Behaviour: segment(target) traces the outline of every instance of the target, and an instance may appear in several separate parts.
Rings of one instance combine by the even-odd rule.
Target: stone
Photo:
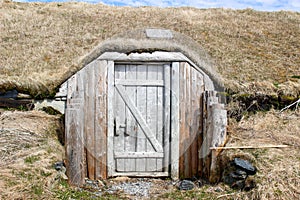
[[[256,173],[256,169],[249,161],[238,158],[234,158],[233,163],[237,168],[244,171],[249,175],[255,175]]]
[[[57,171],[61,171],[64,166],[64,162],[62,161],[58,162],[56,162],[53,166]]]
[[[192,190],[195,186],[195,185],[192,181],[188,180],[184,180],[180,182],[179,186],[179,190]]]
[[[256,187],[256,183],[254,179],[249,177],[248,177],[245,182],[245,185],[243,189],[245,191],[249,191]]]
[[[235,179],[238,180],[245,180],[247,178],[248,174],[244,171],[238,169],[235,171],[230,173],[230,176]]]
[[[170,30],[156,29],[146,29],[146,34],[148,38],[164,38],[169,39],[173,38],[173,35],[171,31]]]
[[[234,182],[231,186],[231,188],[239,190],[242,190],[244,188],[245,184],[245,180],[241,180]]]

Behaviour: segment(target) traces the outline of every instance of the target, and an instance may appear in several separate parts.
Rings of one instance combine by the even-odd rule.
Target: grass
[[[300,186],[300,158],[299,154],[300,142],[299,128],[300,110],[297,110],[288,110],[281,113],[275,110],[271,110],[267,112],[258,112],[255,114],[248,114],[238,122],[232,118],[229,119],[229,141],[227,146],[233,146],[275,144],[285,144],[290,146],[290,148],[279,149],[273,148],[268,149],[232,150],[227,150],[222,152],[222,157],[224,162],[236,157],[246,158],[254,164],[258,170],[257,174],[253,177],[256,183],[257,187],[249,192],[244,191],[234,190],[222,183],[214,185],[208,185],[189,191],[180,191],[172,186],[171,188],[159,185],[160,182],[154,181],[153,198],[162,199],[259,199],[298,199],[300,194],[298,189]],[[126,199],[131,197],[121,192],[114,194],[107,193],[104,189],[115,183],[108,180],[101,189],[103,193],[102,196],[96,196],[91,189],[82,189],[70,187],[64,179],[53,168],[53,163],[63,159],[64,151],[56,136],[56,132],[59,127],[59,116],[48,115],[41,112],[32,111],[28,112],[13,111],[5,111],[0,117],[4,130],[20,131],[21,127],[31,134],[22,134],[15,132],[15,138],[23,140],[15,140],[12,134],[5,133],[0,132],[0,139],[7,138],[9,144],[17,144],[20,146],[2,146],[8,143],[0,143],[0,149],[6,148],[5,154],[0,154],[5,165],[0,165],[0,198],[7,199],[15,199],[19,198],[32,199]],[[32,145],[29,149],[23,143],[27,144],[26,141],[31,141]]]
[[[238,92],[245,93],[283,94],[295,96],[299,94],[300,56],[299,44],[300,38],[300,13],[287,11],[273,12],[263,12],[250,9],[241,10],[219,9],[173,8],[141,7],[137,8],[127,7],[114,7],[98,4],[76,3],[22,3],[11,2],[0,4],[0,10],[3,14],[0,19],[1,28],[0,33],[1,44],[0,49],[0,66],[0,89],[16,88],[29,92],[34,96],[44,96],[51,95],[56,87],[68,76],[69,72],[76,70],[72,64],[76,63],[78,59],[88,53],[98,44],[118,33],[131,29],[145,27],[159,27],[174,30],[189,36],[205,48],[212,58],[215,66],[224,78],[226,87]]]
[[[24,161],[26,162],[24,163],[32,164],[37,161],[41,159],[39,156],[28,156],[30,157],[26,157]]]

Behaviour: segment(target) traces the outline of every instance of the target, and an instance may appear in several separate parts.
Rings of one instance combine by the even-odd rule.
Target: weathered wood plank
[[[127,151],[129,152],[115,152],[114,155],[115,158],[162,158],[164,157],[164,153],[154,152],[131,152]]]
[[[207,143],[207,122],[208,113],[207,108],[207,101],[208,95],[207,97],[207,92],[204,92],[202,96],[202,133],[202,139],[201,146],[199,150],[199,157],[201,165],[201,175],[203,178],[207,178],[207,176],[205,176],[207,170],[205,166],[206,164],[206,159],[209,153],[208,149],[207,148],[208,144]]]
[[[205,152],[206,156],[204,159],[204,164],[203,173],[205,176],[205,178],[209,179],[210,173],[211,156],[211,152],[209,149],[211,142],[213,132],[212,127],[213,129],[212,125],[213,121],[211,113],[211,103],[213,98],[210,96],[212,95],[211,91],[206,91],[206,125],[205,123],[206,129],[205,136],[204,141],[205,139]]]
[[[129,176],[140,177],[155,177],[153,178],[162,177],[168,177],[169,175],[169,173],[167,172],[117,172],[113,175],[116,176],[124,176],[131,177]]]
[[[226,137],[227,116],[227,113],[225,109],[224,110],[224,106],[225,105],[217,103],[219,104],[213,104],[211,109],[213,122],[212,127],[213,125],[213,133],[212,138],[211,147],[217,147],[225,145]],[[212,153],[211,163],[210,170],[210,176],[209,178],[210,182],[215,183],[221,178],[220,170],[219,167],[217,163],[217,156],[219,155],[220,151],[221,150],[213,150]]]
[[[132,152],[136,150],[136,130],[135,128],[137,124],[135,119],[127,105],[126,108],[126,124],[125,145],[125,152]],[[136,65],[126,65],[126,80],[135,80],[137,79],[136,75],[137,69]],[[123,85],[126,91],[126,93],[136,107],[136,91],[135,93],[136,87],[131,86],[127,87]],[[135,159],[126,159],[125,164],[125,171],[135,171]],[[117,84],[116,81],[115,84]]]
[[[197,77],[197,94],[199,110],[199,118],[198,127],[199,125],[198,131],[197,148],[198,148],[197,152],[198,160],[198,175],[201,176],[202,176],[203,160],[201,156],[201,151],[203,140],[203,104],[204,86],[204,78],[202,74],[198,72]]]
[[[96,161],[95,167],[96,171],[95,175],[96,179],[107,179],[107,140],[108,122],[107,124],[108,102],[107,104],[108,99],[107,90],[108,86],[107,84],[108,68],[112,68],[114,62],[108,61],[110,62],[104,61],[97,61],[97,65],[95,67],[95,116],[95,157]],[[114,101],[109,102],[112,104]],[[114,88],[109,88],[112,89]]]
[[[178,179],[180,175],[179,174],[181,168],[180,167],[180,156],[182,155],[180,151],[180,130],[181,132],[180,125],[180,110],[183,108],[180,108],[180,92],[181,87],[180,85],[183,80],[181,80],[180,74],[179,63],[177,62],[173,62],[171,70],[172,70],[171,77],[171,104],[172,102],[171,109],[171,144],[170,143],[171,149],[171,162],[170,160],[171,168],[171,178],[174,179]]]
[[[147,112],[146,121],[153,134],[153,135],[158,143],[162,148],[162,144],[158,141],[157,136],[157,88],[155,87],[147,86],[147,103],[146,101]],[[147,80],[151,80],[153,81],[157,80],[158,66],[152,65],[148,65],[147,76]],[[146,160],[146,167],[147,171],[156,171],[157,168],[156,163],[156,159],[153,159],[149,158],[147,159]],[[147,140],[146,149],[147,152],[151,152],[155,151],[153,147],[152,146],[151,141]]]
[[[214,121],[212,113],[212,107],[214,104],[218,104],[218,99],[216,96],[216,92],[214,91],[206,91],[205,94],[205,100],[204,104],[205,108],[204,110],[205,116],[205,130],[204,132],[205,134],[203,138],[203,146],[202,150],[203,158],[203,172],[204,178],[205,178],[209,179],[210,175],[210,168],[212,159],[212,156],[210,148],[211,146],[214,129]]]
[[[191,177],[197,177],[198,173],[198,148],[197,144],[199,133],[198,134],[200,117],[199,99],[200,99],[198,88],[197,86],[198,84],[198,76],[197,78],[198,73],[195,69],[191,68],[191,114],[190,112],[191,120],[190,138],[191,148],[190,147],[191,155],[190,159],[191,163]]]
[[[137,109],[140,111],[143,118],[146,118],[147,109],[145,105],[146,105],[146,87],[137,87]],[[142,129],[141,129],[139,125],[137,128],[137,145],[136,143],[137,148],[137,152],[145,152],[146,150],[146,137]],[[138,78],[146,80],[147,78],[147,66],[145,65],[139,65],[138,69],[137,67]],[[146,160],[145,158],[141,158],[136,160],[136,171],[140,172],[141,171],[146,171]]]
[[[139,79],[128,79],[124,80],[118,79],[115,80],[115,84],[118,84],[128,86],[162,86],[160,87],[164,86],[164,81],[162,80],[144,80],[140,78],[140,74],[139,76],[138,74],[139,77],[136,77]],[[138,68],[140,67],[139,65]],[[130,78],[129,76],[128,78]]]
[[[107,83],[108,81],[107,90],[107,175],[109,176],[113,176],[116,168],[114,159],[113,154],[113,150],[114,148],[118,148],[118,146],[114,146],[114,109],[114,99],[116,99],[114,89],[114,72],[115,74],[114,64],[112,61],[108,61],[107,74]]]
[[[184,142],[184,149],[185,153],[184,160],[184,171],[185,169],[184,176],[186,178],[191,178],[191,161],[192,157],[191,153],[191,145],[192,141],[191,134],[191,125],[192,121],[191,114],[191,70],[190,66],[186,63],[184,63],[185,73],[186,75],[185,80],[186,78],[185,85],[185,108],[186,106],[184,113],[185,111],[185,123],[186,129],[185,127],[185,132],[183,133],[185,137]]]
[[[114,148],[118,149],[118,151],[125,151],[125,144],[126,124],[126,104],[118,93],[116,88],[114,85],[115,102],[114,115],[116,123],[116,131],[114,139]],[[115,70],[115,79],[125,79],[126,77],[126,66],[124,65],[116,65]],[[120,171],[124,171],[125,169],[125,160],[123,159],[117,159],[116,162],[116,169]]]
[[[70,78],[68,82],[67,108],[66,111],[66,145],[67,171],[68,179],[70,184],[76,186],[80,186],[83,184],[85,175],[84,150],[84,132],[83,128],[84,116],[83,108],[84,102],[83,92],[84,90],[83,85],[83,81],[80,72]]]
[[[86,161],[87,167],[87,177],[93,180],[95,179],[95,115],[93,114],[95,110],[95,83],[94,68],[96,67],[97,63],[98,62],[94,61],[93,62],[86,66],[82,72],[84,85],[84,99],[85,97],[84,111],[82,112],[86,113],[84,120],[85,145],[86,158],[87,162]]]
[[[157,93],[156,100],[156,111],[157,109],[156,118],[156,137],[159,142],[159,143],[163,145],[163,147],[165,158],[161,159],[161,158],[156,159],[156,171],[167,171],[167,170],[166,166],[165,168],[163,162],[164,160],[168,160],[169,156],[169,151],[167,150],[168,144],[164,139],[169,137],[169,135],[167,131],[169,131],[169,129],[164,131],[164,124],[165,120],[164,119],[164,115],[167,115],[168,118],[170,113],[169,107],[170,108],[169,103],[167,107],[167,104],[164,111],[164,88],[160,87],[156,87],[156,95]],[[157,81],[161,81],[166,82],[166,80],[164,80],[164,74],[166,73],[170,74],[170,69],[169,65],[162,65],[164,66],[159,66],[157,70]],[[168,86],[170,83],[170,76],[168,76]],[[170,98],[169,96],[169,100],[170,102]]]
[[[125,61],[129,61],[132,62],[137,61],[135,62],[140,62],[141,60],[145,62],[152,62],[150,61],[156,62],[160,62],[163,60],[167,62],[172,61],[184,61],[188,59],[182,54],[177,52],[163,52],[155,51],[157,52],[149,53],[132,53],[128,55],[124,53],[112,52],[106,52],[101,55],[98,59],[103,60]]]

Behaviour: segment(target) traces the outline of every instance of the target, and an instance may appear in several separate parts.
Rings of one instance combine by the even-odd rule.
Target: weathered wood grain
[[[180,106],[180,121],[179,119],[180,125],[180,141],[179,146],[180,150],[179,167],[179,174],[180,178],[184,178],[185,176],[185,164],[186,154],[185,149],[186,129],[186,117],[185,113],[186,107],[186,76],[185,63],[180,63],[179,73],[180,89],[179,98]]]
[[[125,144],[126,128],[127,123],[126,118],[126,105],[124,101],[118,92],[114,83],[114,89],[116,101],[114,112],[114,116],[116,120],[116,129],[117,137],[114,137],[114,146],[109,148],[117,149],[115,150],[119,151],[125,151],[125,147],[126,143]],[[126,79],[126,65],[116,65],[115,68],[115,79]],[[125,166],[126,160],[124,159],[117,159],[116,162],[116,170],[119,171],[125,171]]]
[[[200,73],[187,63],[180,63],[180,67],[179,71],[180,81],[179,80],[180,88],[180,142],[180,158],[179,162],[180,168],[180,177],[185,178],[191,178],[199,175],[199,170],[203,168],[199,168],[200,158],[199,151],[202,141],[202,126],[203,116],[202,111],[203,107],[201,101],[204,91],[203,74]]]
[[[153,134],[153,136],[156,140],[158,144],[162,147],[161,143],[157,138],[157,126],[156,128],[157,122],[157,87],[153,87],[147,86],[147,97],[146,104],[145,104],[147,108],[146,122]],[[147,68],[147,80],[153,80],[153,81],[157,80],[157,72],[158,66],[152,65],[148,65]],[[148,158],[146,160],[146,170],[149,171],[156,171],[157,166],[156,165],[156,159]],[[158,150],[154,149],[152,145],[150,140],[147,140],[146,147],[146,151],[149,152],[157,151]],[[161,148],[161,152],[163,152],[163,148]]]
[[[226,137],[227,116],[227,113],[225,109],[223,104],[216,103],[211,106],[211,109],[213,124],[212,123],[213,129],[211,147],[217,147],[225,145]],[[221,177],[220,171],[220,167],[217,162],[217,158],[220,152],[220,150],[213,150],[211,159],[210,172],[209,181],[213,183],[216,183]]]
[[[84,160],[84,123],[83,125],[84,119],[84,95],[83,80],[82,75],[80,72],[68,79],[68,93],[67,98],[66,121],[66,151],[67,167],[67,171],[68,179],[70,184],[76,186],[80,186],[84,183],[85,171],[86,170]]]
[[[160,152],[132,152],[126,151],[128,152],[115,152],[114,155],[115,158],[162,158],[164,157],[164,153]]]
[[[108,86],[107,82],[108,76],[108,69],[113,67],[113,62],[109,61],[98,61],[95,67],[95,112],[94,110],[95,116],[95,163],[95,167],[96,171],[95,176],[96,179],[107,179],[107,142],[108,132],[107,134],[108,128],[108,94]]]
[[[97,65],[97,61],[94,61],[88,65],[83,69],[82,74],[84,77],[84,95],[85,101],[84,108],[83,112],[86,113],[84,120],[85,145],[86,158],[87,162],[87,175],[90,179],[94,180],[95,178],[95,114],[90,114],[95,112],[95,70],[94,70]]]
[[[132,152],[136,150],[136,132],[135,128],[137,124],[136,120],[133,115],[130,109],[126,106],[125,116],[126,118],[126,124],[125,145],[125,152]],[[132,83],[132,82],[137,80],[137,69],[136,65],[126,65],[126,80]],[[127,86],[122,84],[124,88],[126,91],[126,93],[132,102],[135,107],[136,103],[136,94],[135,89],[136,91],[136,86],[132,85]],[[127,158],[125,162],[125,171],[136,171],[135,159],[131,158]],[[118,86],[120,84],[114,83]]]
[[[146,92],[146,87],[142,86],[137,86],[137,109],[140,111],[143,118],[146,118],[147,108],[145,105],[146,99],[147,99]],[[137,152],[146,152],[146,137],[143,131],[138,124],[137,129],[137,142],[136,144],[137,148]],[[147,78],[147,65],[139,65],[139,68],[138,66],[137,71],[139,79],[144,80],[148,79]],[[138,158],[136,162],[136,168],[137,172],[146,171],[146,167],[145,162],[146,164],[146,159],[144,158]]]
[[[171,108],[171,122],[170,120],[171,125],[167,124],[169,126],[171,126],[171,137],[170,142],[171,140],[170,149],[170,158],[171,174],[171,178],[174,179],[178,179],[179,177],[180,165],[179,161],[180,157],[180,114],[180,84],[181,82],[179,74],[180,72],[179,67],[180,67],[178,62],[173,62],[172,65],[171,72],[170,77],[171,75],[171,81],[170,86],[166,86],[166,89],[171,88],[171,94],[166,93],[166,95],[171,95],[171,100],[170,104]]]
[[[116,145],[115,147],[120,149],[124,147],[121,146],[116,146],[119,144],[114,141],[114,115],[115,110],[113,106],[118,105],[113,101],[118,99],[115,96],[114,85],[115,71],[115,67],[113,62],[109,61],[108,63],[107,72],[107,84],[108,82],[107,89],[107,176],[109,177],[113,176],[116,167],[113,155],[113,150],[114,145]]]

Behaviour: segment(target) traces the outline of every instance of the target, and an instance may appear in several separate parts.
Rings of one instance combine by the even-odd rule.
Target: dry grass
[[[180,199],[263,199],[299,199],[300,195],[300,157],[299,153],[300,147],[300,110],[296,111],[285,111],[282,113],[272,110],[266,113],[260,112],[254,115],[246,116],[239,122],[230,119],[229,131],[230,139],[227,146],[279,144],[285,144],[290,146],[290,148],[277,149],[273,148],[269,149],[239,150],[227,150],[223,152],[224,157],[230,158],[237,157],[248,158],[258,169],[258,173],[253,177],[257,183],[257,187],[251,191],[247,192],[236,191],[231,189],[222,183],[212,186],[208,185],[188,192],[180,191],[172,187],[167,186],[163,181],[154,181],[159,185],[154,184],[153,198]],[[63,159],[64,149],[58,142],[54,131],[59,128],[58,117],[48,115],[42,112],[32,111],[27,112],[13,111],[3,111],[0,115],[0,199],[88,199],[94,196],[92,193],[69,188],[64,181],[62,182],[57,173],[52,167],[53,163]],[[127,198],[126,194],[117,197],[104,194],[103,198]],[[108,183],[114,184],[114,181],[108,179]],[[167,187],[162,190],[162,186]]]
[[[231,140],[227,146],[243,146],[245,145],[260,146],[271,144],[285,144],[291,147],[279,149],[273,148],[267,149],[243,150],[230,150],[223,153],[232,157],[239,156],[248,158],[255,164],[258,169],[258,174],[254,176],[258,183],[257,188],[250,192],[234,193],[229,199],[300,199],[300,157],[299,153],[300,147],[300,111],[288,111],[281,113],[273,110],[266,113],[261,113],[243,118],[239,123],[232,121],[231,124]]]
[[[56,129],[59,128],[58,117],[50,116],[42,112],[33,111],[29,112],[11,111],[6,111],[2,113],[0,112],[0,168],[0,199],[38,199],[47,198],[49,195],[54,196],[53,190],[58,184],[58,174],[52,166],[55,162],[63,160],[64,150],[58,141],[56,135]]]
[[[34,95],[50,92],[62,82],[67,72],[72,71],[72,63],[76,63],[79,58],[89,52],[99,43],[117,33],[130,29],[146,27],[160,27],[174,30],[187,35],[191,37],[206,49],[214,60],[216,66],[225,79],[225,86],[236,91],[258,92],[262,90],[266,93],[286,93],[295,96],[299,95],[300,77],[300,12],[260,12],[248,9],[244,10],[218,9],[170,8],[142,7],[138,8],[124,7],[112,7],[99,4],[73,3],[0,3],[0,38],[1,42],[0,53],[0,90],[16,87],[24,91],[29,91]],[[259,87],[262,80],[267,87]],[[289,85],[295,85],[292,89]]]

